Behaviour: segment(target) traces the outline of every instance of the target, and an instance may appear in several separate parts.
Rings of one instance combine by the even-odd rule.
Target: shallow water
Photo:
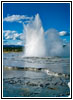
[[[24,68],[22,67],[26,68],[25,67],[40,68],[46,68],[54,72],[61,73],[69,74],[70,72],[70,59],[68,58],[52,57],[23,57],[23,53],[4,53],[3,57],[4,55],[3,60],[3,64],[4,66],[13,67],[19,67]]]
[[[23,57],[23,53],[4,53],[3,56],[3,64],[4,68],[3,75],[3,96],[6,97],[67,97],[70,93],[70,91],[68,85],[67,85],[70,80],[70,59],[68,58],[52,57],[43,57],[45,58],[39,57]]]

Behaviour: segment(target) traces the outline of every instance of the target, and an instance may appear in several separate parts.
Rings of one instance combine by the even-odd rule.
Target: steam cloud
[[[25,44],[25,48],[24,53],[25,51],[25,56],[33,56],[37,57],[41,56],[39,57],[52,56],[61,56],[66,57],[68,56],[69,58],[70,52],[69,47],[70,49],[69,43],[64,46],[63,47],[63,42],[60,38],[59,33],[57,30],[53,29],[49,29],[48,31],[44,32],[44,30],[42,26],[41,20],[40,19],[39,14],[36,14],[34,20],[27,24],[24,24],[24,30],[26,43]]]

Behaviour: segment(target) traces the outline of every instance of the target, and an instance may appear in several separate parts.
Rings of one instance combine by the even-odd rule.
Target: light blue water
[[[46,58],[38,57],[23,57],[23,53],[4,53],[3,56],[3,66],[14,67],[26,67],[41,68],[46,68],[54,72],[60,73],[64,73],[69,74],[70,72],[70,59],[68,58],[52,57],[44,57]]]
[[[3,64],[4,68],[3,73],[3,96],[6,97],[68,97],[69,93],[70,95],[70,90],[68,86],[68,82],[70,81],[70,63],[69,58],[52,57],[47,57],[43,58],[39,57],[23,57],[23,53],[4,53],[3,56]],[[23,69],[20,69],[21,68]]]

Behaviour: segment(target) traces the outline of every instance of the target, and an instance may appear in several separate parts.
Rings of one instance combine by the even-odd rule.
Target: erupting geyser
[[[64,57],[64,53],[63,42],[60,38],[58,33],[59,32],[54,29],[51,29],[46,32],[44,32],[44,30],[42,26],[41,20],[40,19],[39,14],[36,14],[34,20],[33,20],[29,23],[24,25],[25,41],[26,39],[25,46],[25,51],[24,49],[25,54],[24,54],[25,56],[34,57],[38,57],[53,56],[61,56],[63,55]],[[67,49],[68,51],[66,52],[65,50],[65,56],[66,54],[69,55],[69,50]],[[68,46],[65,48],[69,48],[69,46]]]
[[[44,31],[42,26],[41,21],[39,17],[39,15],[38,13],[35,17],[34,21],[33,21],[30,23],[24,26],[24,31],[26,35],[26,39],[25,52],[25,56],[37,56],[35,57],[40,56],[45,56],[46,52],[45,42],[44,37]]]

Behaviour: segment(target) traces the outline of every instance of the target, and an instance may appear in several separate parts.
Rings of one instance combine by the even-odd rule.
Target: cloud
[[[5,30],[3,32],[3,39],[6,40],[4,39],[8,40],[10,39],[13,40],[24,40],[24,34],[22,33],[18,33],[17,31]]]
[[[13,35],[13,40],[17,40],[15,39],[17,38],[21,35],[17,33],[16,33],[14,34]]]
[[[25,37],[23,33],[20,34],[20,39],[23,40],[25,39]]]
[[[16,46],[17,45],[22,45],[23,43],[24,42],[21,41],[17,42]]]
[[[4,39],[9,40],[7,39],[12,39],[14,34],[16,33],[16,31],[6,30],[5,31],[4,29],[3,34]]]
[[[18,21],[18,23],[24,23],[22,21]]]
[[[9,35],[11,31],[10,30],[6,30],[2,32],[5,33],[5,37]]]
[[[69,36],[70,34],[66,31],[62,31],[58,33],[60,34],[58,35],[63,36]]]
[[[28,20],[28,21],[33,19],[33,15],[32,17],[29,17],[25,15],[13,15],[9,16],[9,15],[3,19],[3,21],[10,22],[15,22],[22,23],[22,20]]]
[[[30,20],[26,20],[25,23],[30,23],[32,21]]]
[[[8,36],[7,35],[6,39],[10,39],[12,37]]]

